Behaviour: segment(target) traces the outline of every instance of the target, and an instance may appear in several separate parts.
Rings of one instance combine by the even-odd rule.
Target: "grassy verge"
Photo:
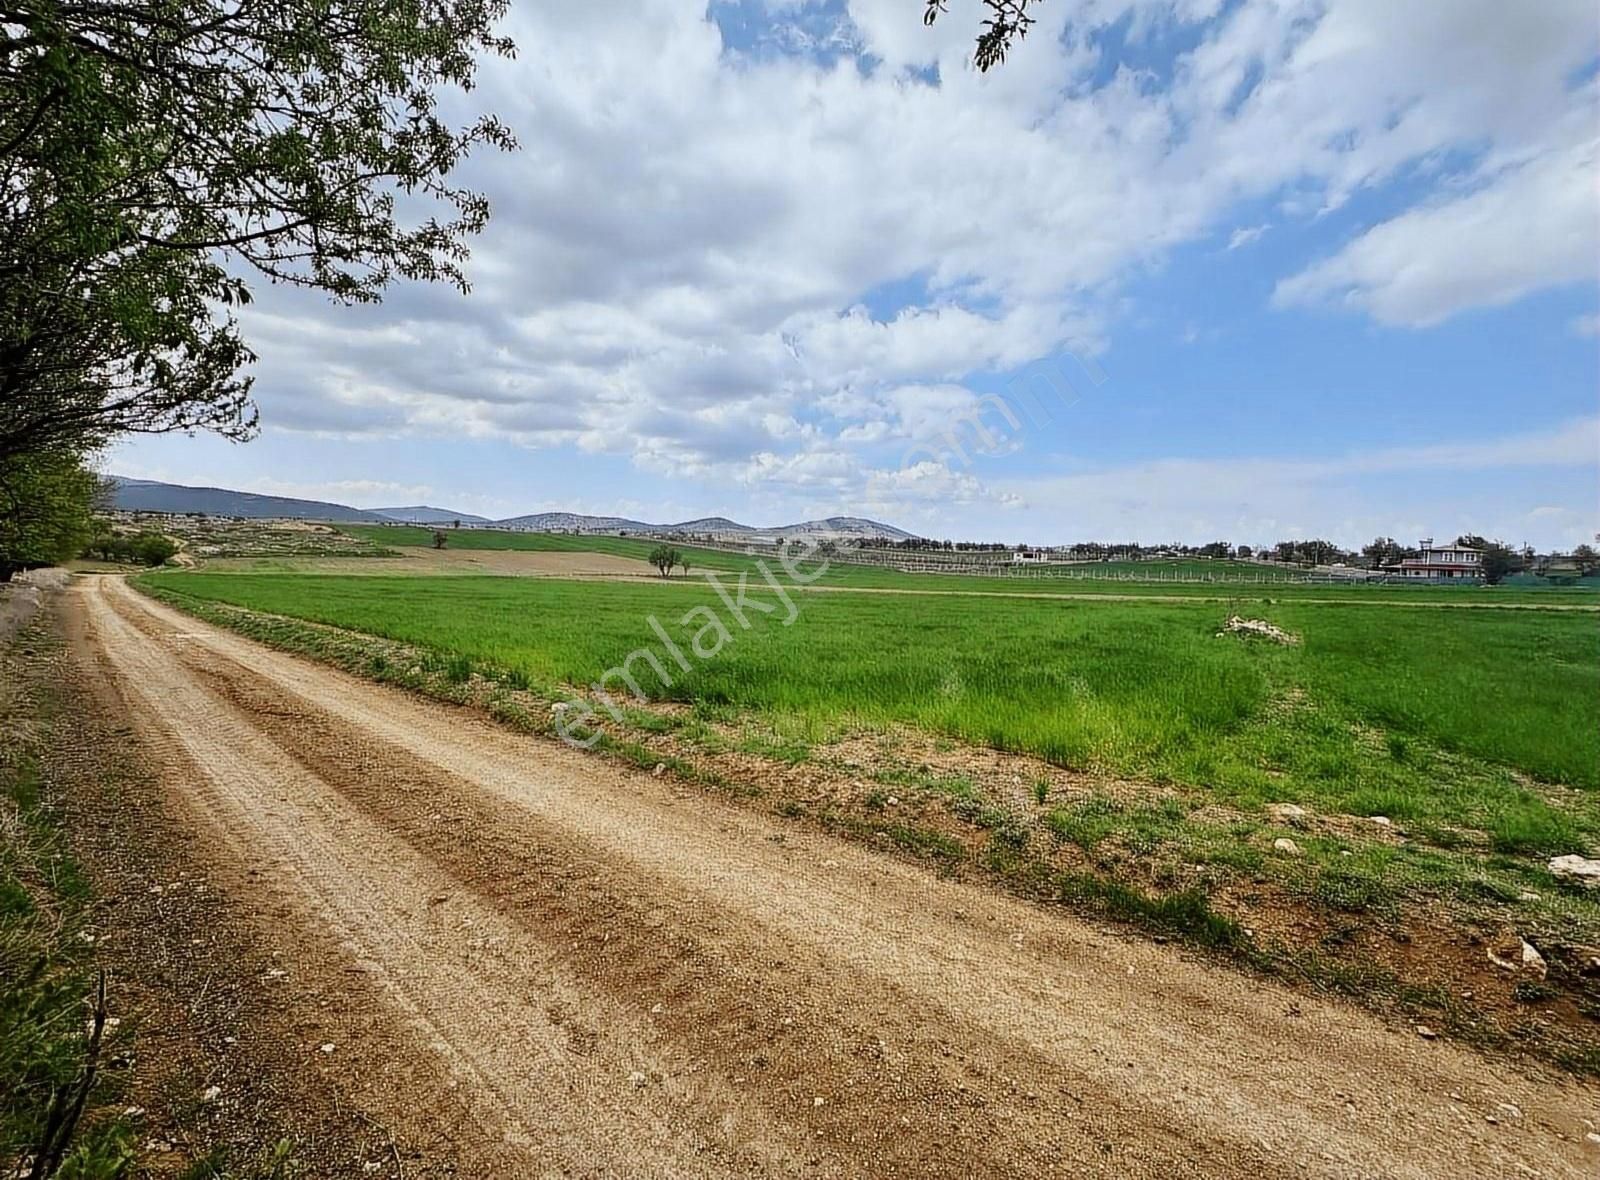
[[[283,1180],[300,1175],[286,1141],[248,1156],[218,1145],[194,1147],[193,1153],[153,1155],[144,1149],[154,1122],[131,1105],[139,1046],[123,983],[103,969],[99,938],[107,917],[86,870],[74,852],[74,817],[60,791],[61,775],[48,769],[60,738],[78,725],[77,705],[58,677],[63,647],[47,610],[0,652],[0,958],[0,1176],[48,1180],[110,1180],[127,1176],[157,1174],[184,1180]]]
[[[10,1162],[6,1175],[27,1175],[42,1155],[41,1175],[95,1178],[121,1176],[134,1160],[135,1129],[126,1119],[110,1114],[122,1084],[121,1050],[116,1037],[106,1038],[103,1016],[96,1031],[97,976],[93,938],[85,921],[92,895],[83,872],[68,848],[60,808],[44,789],[37,758],[52,724],[48,698],[13,687],[0,697],[8,739],[0,747],[0,1096],[0,1165]],[[19,645],[47,642],[37,624],[16,640]]]
[[[1341,674],[1338,651],[1312,642],[1319,619],[1290,619],[1309,633],[1299,648],[1256,647],[1214,637],[1211,614],[1178,658],[1199,661],[1198,683],[1228,684],[1206,660],[1248,672],[1246,707],[1224,717],[1183,757],[1168,750],[1157,774],[1121,777],[1102,765],[1066,766],[999,742],[974,746],[896,717],[757,707],[702,696],[629,709],[623,726],[608,726],[600,750],[644,767],[657,766],[758,807],[931,863],[940,873],[985,875],[1015,892],[1224,953],[1257,969],[1344,994],[1484,1043],[1513,1044],[1581,1070],[1600,1071],[1600,979],[1585,974],[1600,937],[1600,897],[1555,880],[1543,866],[1548,849],[1593,845],[1597,822],[1591,789],[1557,788],[1429,737],[1425,725],[1452,726],[1471,716],[1447,701],[1397,741],[1365,712],[1381,699],[1360,646]],[[548,666],[488,657],[485,646],[456,647],[498,626],[511,654],[592,642],[611,625],[606,596],[627,587],[513,587],[504,599],[499,584],[446,587],[444,610],[413,593],[410,615],[330,582],[272,602],[280,609],[348,619],[347,611],[383,611],[388,637],[234,605],[223,598],[260,603],[265,579],[145,578],[148,593],[266,643],[445,700],[480,706],[502,721],[533,733],[551,733],[550,703],[570,695]],[[1140,659],[1164,660],[1160,628],[1191,623],[1166,607],[1095,607],[1134,613],[1093,649],[1113,660],[1126,628],[1145,619]],[[1510,930],[1538,945],[1549,963],[1549,979],[1534,983],[1496,968],[1487,954]],[[1122,687],[1128,707],[1144,707],[1138,691],[1167,674],[1163,664],[1139,678],[1095,682]],[[1532,716],[1545,707],[1539,687],[1522,697],[1503,689],[1498,707]],[[768,664],[770,675],[822,685],[827,677],[794,662]],[[1033,656],[999,651],[1037,684],[1053,674]],[[847,688],[871,685],[845,660],[831,670]],[[550,607],[571,593],[583,603],[581,621]],[[886,662],[905,650],[874,635],[875,659]],[[1557,616],[1519,616],[1535,638]],[[959,650],[963,635],[954,627],[938,633]],[[517,602],[542,602],[544,610],[506,611]],[[1389,631],[1383,642],[1427,644]],[[478,593],[500,609],[477,613]]]

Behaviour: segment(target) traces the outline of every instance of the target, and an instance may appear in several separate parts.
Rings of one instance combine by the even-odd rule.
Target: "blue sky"
[[[349,308],[263,286],[247,319],[264,432],[243,447],[204,437],[134,439],[107,457],[117,473],[340,500],[364,506],[426,502],[493,516],[553,508],[671,520],[718,513],[760,524],[831,514],[873,515],[931,535],[1053,542],[1093,538],[1257,542],[1320,534],[1345,542],[1472,531],[1565,548],[1600,531],[1600,304],[1596,65],[1600,20],[1589,2],[1512,6],[1480,0],[1398,6],[1373,0],[1046,0],[1034,31],[1002,70],[980,77],[967,61],[981,8],[958,0],[931,31],[913,0],[746,0],[704,8],[644,0],[581,12],[514,11],[518,59],[486,64],[483,85],[460,104],[491,106],[517,130],[520,152],[472,159],[464,176],[492,198],[496,217],[473,251],[473,293],[397,287],[381,307]],[[1022,379],[1044,372],[1072,391],[1043,416],[1027,414]]]

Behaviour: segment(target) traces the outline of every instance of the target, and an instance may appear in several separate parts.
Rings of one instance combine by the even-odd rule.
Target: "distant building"
[[[1361,581],[1378,576],[1368,569],[1356,565],[1339,562],[1326,565],[1313,566],[1312,573],[1333,579],[1340,579],[1354,581]]]
[[[1463,578],[1481,578],[1482,550],[1475,546],[1458,544],[1436,546],[1432,538],[1420,541],[1421,557],[1404,559],[1400,562],[1399,569],[1402,577],[1424,579]]]
[[[1022,548],[1014,551],[1012,558],[1014,563],[1034,564],[1048,562],[1051,558],[1047,550]]]

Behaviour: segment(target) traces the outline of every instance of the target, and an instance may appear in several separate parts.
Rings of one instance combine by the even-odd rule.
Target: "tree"
[[[1515,572],[1521,568],[1516,555],[1510,548],[1497,541],[1482,544],[1483,553],[1480,564],[1485,583],[1489,585],[1498,585],[1508,573]]]
[[[1027,14],[1028,6],[1041,0],[982,0],[991,15],[982,22],[982,32],[978,35],[973,60],[980,72],[986,72],[995,65],[1002,63],[1013,42],[1023,40],[1034,19]],[[924,23],[930,26],[947,11],[947,0],[925,0]]]
[[[126,552],[128,559],[143,565],[153,567],[162,565],[177,553],[179,547],[171,538],[156,530],[144,530],[128,539]]]
[[[0,583],[9,582],[18,571],[61,563],[78,555],[93,535],[92,512],[100,484],[75,452],[59,450],[25,456],[0,467]]]
[[[651,565],[655,566],[662,577],[669,576],[672,568],[676,565],[681,563],[681,556],[675,548],[664,544],[655,546],[648,555],[648,560]]]
[[[1593,547],[1586,543],[1581,543],[1574,549],[1571,556],[1577,566],[1581,576],[1586,576],[1600,568],[1600,558]]]
[[[1465,534],[1456,538],[1455,545],[1482,549],[1486,549],[1490,543],[1484,537],[1474,534]]]
[[[448,538],[445,532],[436,529],[433,533],[432,538],[432,547],[436,550],[442,550],[446,548]]]
[[[1363,547],[1362,552],[1377,568],[1396,564],[1405,557],[1406,549],[1391,537],[1377,537],[1371,543]]]
[[[13,245],[0,245],[0,274],[13,276],[10,282],[0,281],[0,467],[13,456],[59,448],[75,452],[97,448],[119,433],[209,429],[234,438],[248,437],[256,427],[248,380],[238,373],[253,357],[240,338],[233,319],[213,313],[211,298],[227,303],[235,294],[213,262],[163,249],[141,248],[89,258],[53,257],[42,247],[26,260],[16,257]]]
[[[686,555],[681,555],[678,560],[678,564],[682,570],[685,577],[690,573],[690,558]]]
[[[491,116],[454,129],[437,114],[436,89],[471,87],[479,53],[510,54],[512,46],[492,32],[508,0],[432,0],[427,4],[358,0],[283,0],[267,6],[222,0],[172,0],[137,4],[103,0],[0,0],[0,450],[0,458],[57,445],[91,445],[123,430],[211,429],[246,438],[256,421],[239,368],[252,358],[223,309],[249,299],[249,287],[228,268],[326,292],[343,302],[375,300],[394,277],[450,281],[464,289],[465,239],[483,226],[489,210],[482,196],[448,183],[451,171],[476,145],[513,146],[509,132]],[[446,211],[442,219],[422,212],[427,198]]]

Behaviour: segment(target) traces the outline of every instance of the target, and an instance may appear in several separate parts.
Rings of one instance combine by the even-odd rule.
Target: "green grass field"
[[[1241,807],[1286,800],[1334,812],[1480,829],[1505,850],[1562,851],[1600,834],[1593,791],[1600,786],[1600,733],[1593,706],[1600,697],[1600,630],[1590,615],[1524,611],[1366,610],[1350,606],[1279,603],[1258,613],[1304,638],[1293,648],[1215,636],[1224,612],[1215,604],[1177,602],[1084,602],[865,594],[808,595],[790,627],[762,616],[742,631],[707,586],[435,577],[423,593],[412,578],[201,574],[157,574],[146,582],[167,592],[302,618],[408,642],[557,694],[563,686],[587,686],[638,648],[654,649],[674,680],[665,686],[639,661],[634,670],[652,698],[691,702],[702,710],[755,712],[811,742],[860,726],[910,725],[966,742],[1037,755],[1053,763],[1199,787]],[[653,615],[686,653],[705,616],[679,622],[696,606],[717,611],[732,637],[716,655],[681,673],[647,625]],[[1558,804],[1518,776],[1580,788],[1583,806]]]

